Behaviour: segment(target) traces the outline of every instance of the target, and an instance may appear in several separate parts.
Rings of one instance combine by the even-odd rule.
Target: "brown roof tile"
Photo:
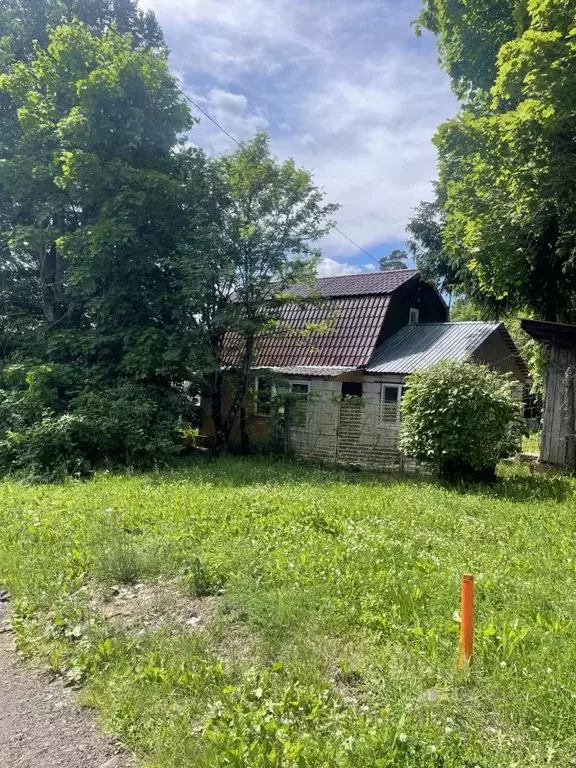
[[[289,328],[287,332],[263,334],[256,343],[255,367],[298,366],[359,366],[367,363],[375,347],[385,315],[388,303],[388,295],[375,296],[347,297],[330,299],[316,303],[297,303],[285,305],[282,314],[282,320]],[[297,334],[311,324],[327,323],[330,330],[315,331],[304,336]]]
[[[261,334],[256,341],[254,367],[331,366],[359,367],[368,363],[375,349],[386,314],[390,294],[420,274],[417,270],[389,270],[380,272],[318,279],[313,289],[306,286],[295,286],[292,292],[299,296],[310,296],[310,301],[287,303],[281,310],[281,321],[287,330]],[[240,357],[239,338],[229,334],[226,341],[224,359],[226,365]],[[301,334],[310,324],[328,324],[330,329]]]
[[[378,295],[391,293],[419,274],[418,270],[412,269],[396,269],[370,273],[321,278],[317,279],[313,288],[303,285],[295,286],[293,292],[299,296],[317,295],[323,297],[333,298],[347,296]]]

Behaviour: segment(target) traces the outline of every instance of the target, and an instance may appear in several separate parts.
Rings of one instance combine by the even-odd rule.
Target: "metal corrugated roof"
[[[461,360],[473,352],[502,324],[498,322],[452,322],[446,323],[419,324],[406,326],[380,345],[375,351],[367,367],[367,373],[391,373],[406,374],[444,360]]]
[[[301,376],[322,377],[330,378],[331,377],[336,377],[342,374],[357,371],[357,367],[341,366],[275,366],[267,368],[256,368],[252,370],[267,370],[280,374]]]
[[[326,298],[390,294],[410,280],[419,275],[419,271],[414,269],[397,269],[395,270],[385,270],[377,272],[321,278],[316,280],[313,288],[303,285],[295,286],[289,290],[297,296],[318,296]]]

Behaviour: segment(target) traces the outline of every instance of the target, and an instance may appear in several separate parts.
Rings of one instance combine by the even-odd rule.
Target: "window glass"
[[[383,384],[381,392],[380,415],[381,421],[398,423],[400,410],[399,407],[399,401],[401,394],[401,389],[399,386]]]
[[[291,384],[291,392],[294,394],[298,394],[307,395],[311,385],[307,382],[303,382],[293,381]]]
[[[384,386],[383,401],[386,403],[392,403],[397,404],[399,397],[399,388],[395,386]]]
[[[363,386],[362,382],[342,382],[342,396],[362,397],[363,391]]]

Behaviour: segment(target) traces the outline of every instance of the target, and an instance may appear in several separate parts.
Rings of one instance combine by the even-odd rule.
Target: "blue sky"
[[[154,10],[164,30],[171,53],[170,64],[183,89],[238,139],[246,139],[262,128],[271,135],[274,152],[280,157],[293,156],[297,163],[313,171],[329,200],[342,206],[337,216],[339,227],[376,258],[403,244],[405,226],[416,203],[430,196],[430,183],[436,174],[436,158],[431,139],[438,124],[457,111],[446,76],[438,66],[432,37],[417,38],[409,22],[418,14],[419,0],[141,0],[141,4]],[[334,231],[322,244],[324,257],[319,273],[323,275],[352,273],[376,266]],[[192,141],[212,153],[235,149],[228,138],[204,118],[191,134]]]

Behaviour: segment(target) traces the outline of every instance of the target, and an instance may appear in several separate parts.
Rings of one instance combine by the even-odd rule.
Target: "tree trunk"
[[[224,421],[224,427],[227,431],[229,436],[236,421],[245,398],[252,366],[254,350],[254,336],[249,334],[245,339],[245,350],[244,359],[238,377],[236,388],[230,409]],[[246,430],[241,436],[242,449],[249,450],[249,437]]]
[[[556,322],[558,317],[559,303],[559,281],[557,256],[556,252],[559,232],[558,229],[558,220],[556,216],[552,216],[546,229],[539,255],[541,263],[541,269],[544,280],[543,312],[545,321]]]
[[[43,312],[48,323],[52,324],[59,320],[62,316],[61,293],[61,285],[63,274],[61,259],[56,244],[52,243],[48,248],[44,247],[40,254],[40,274],[42,286],[43,298]]]
[[[242,454],[248,454],[250,449],[249,440],[249,436],[247,431],[246,414],[246,408],[241,406],[240,411],[240,429],[241,451]]]

